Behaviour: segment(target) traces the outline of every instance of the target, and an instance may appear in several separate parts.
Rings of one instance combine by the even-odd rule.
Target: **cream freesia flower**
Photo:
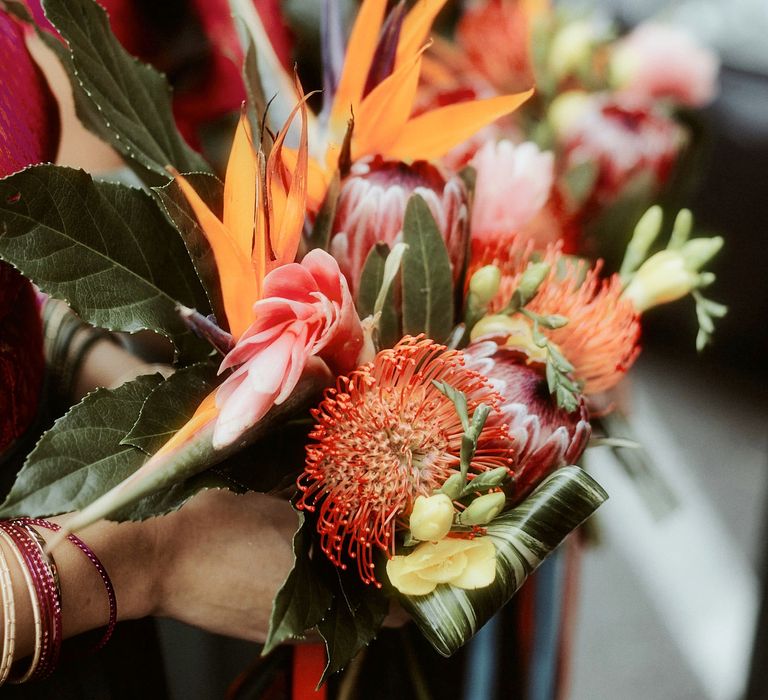
[[[450,530],[454,516],[454,508],[451,499],[445,494],[440,493],[429,497],[419,496],[415,500],[409,521],[409,526],[413,537],[418,540],[435,542],[444,538]]]
[[[445,538],[437,542],[424,542],[406,556],[395,556],[387,562],[386,571],[392,585],[403,595],[425,595],[432,592],[438,584],[446,584],[465,589],[483,588],[494,582],[496,570],[496,551],[492,540],[486,536],[472,539]]]

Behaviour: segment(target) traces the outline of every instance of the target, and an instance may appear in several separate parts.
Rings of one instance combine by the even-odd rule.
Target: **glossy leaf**
[[[408,611],[423,634],[441,655],[450,656],[468,641],[515,593],[528,577],[557,546],[607,499],[607,493],[585,472],[574,465],[557,470],[549,477],[522,503],[498,517],[487,528],[487,536],[493,539],[497,555],[496,581],[488,587],[474,590],[464,590],[444,584],[437,587],[434,592],[423,596],[400,596],[403,607]]]
[[[186,327],[176,310],[179,303],[207,313],[207,300],[181,240],[150,197],[143,191],[116,184],[95,181],[83,171],[41,164],[0,180],[0,257],[10,262],[45,292],[68,303],[86,322],[112,330],[129,332],[150,329],[172,339],[182,361],[204,359],[211,349]]]
[[[320,682],[324,682],[330,676],[345,668],[357,654],[375,638],[388,612],[389,600],[379,589],[362,583],[355,572],[346,573],[333,566],[329,574],[333,593],[331,607],[317,629],[325,642],[328,662]]]
[[[170,179],[164,167],[171,164],[180,171],[210,171],[210,167],[202,157],[188,146],[176,128],[171,105],[171,91],[165,77],[153,68],[135,59],[124,50],[112,32],[106,12],[93,0],[44,0],[46,15],[68,44],[70,52],[69,60],[65,62],[74,88],[78,116],[86,126],[113,146],[149,185]]]
[[[290,639],[303,637],[306,631],[313,628],[322,620],[332,603],[332,593],[321,577],[316,573],[310,558],[310,549],[312,541],[310,525],[306,522],[304,512],[298,511],[299,526],[293,538],[293,547],[294,563],[291,571],[273,601],[269,632],[261,655],[266,655],[283,642]]]
[[[422,332],[435,341],[442,342],[448,338],[453,327],[453,294],[451,265],[448,253],[440,231],[424,199],[414,193],[407,204],[403,225],[403,242],[409,246],[403,257],[403,332],[415,336]]]

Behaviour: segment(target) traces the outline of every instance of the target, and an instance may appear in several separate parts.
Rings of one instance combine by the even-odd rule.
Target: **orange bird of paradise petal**
[[[338,156],[350,117],[354,117],[355,123],[351,144],[352,160],[372,155],[408,161],[420,159],[426,160],[439,158],[488,124],[515,110],[533,94],[533,90],[481,100],[464,102],[413,116],[417,88],[422,65],[422,55],[428,44],[428,33],[435,18],[447,0],[419,0],[404,18],[398,39],[393,72],[365,95],[366,82],[376,55],[376,48],[386,14],[387,0],[364,0],[352,28],[338,85],[333,101],[322,147],[312,144],[310,150],[314,154],[325,152],[324,159],[310,158],[308,165],[308,209],[318,211],[337,165]],[[287,168],[298,165],[297,151],[284,147],[283,154]]]

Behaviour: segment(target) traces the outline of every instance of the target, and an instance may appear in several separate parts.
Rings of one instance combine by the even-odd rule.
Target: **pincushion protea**
[[[493,408],[478,440],[478,446],[470,466],[470,475],[512,464],[512,445],[499,410],[502,400],[483,376],[465,367],[462,351],[450,350],[427,339],[406,337],[395,348],[381,351],[372,362],[339,379],[335,390],[329,390],[321,405],[313,412],[316,422],[307,451],[306,467],[297,484],[301,493],[298,507],[316,513],[322,551],[339,567],[346,568],[346,559],[356,560],[360,576],[365,583],[375,583],[374,556],[376,549],[394,556],[397,525],[407,528],[407,515],[418,495],[429,495],[459,469],[459,457],[464,430],[454,405],[432,382],[439,379],[466,394],[470,413],[482,402]]]
[[[569,320],[562,328],[540,330],[555,344],[575,368],[574,377],[583,383],[584,394],[593,394],[608,390],[619,382],[639,354],[640,321],[639,314],[630,299],[622,296],[623,286],[619,275],[601,277],[602,261],[598,261],[590,268],[586,261],[563,255],[558,246],[551,246],[543,257],[550,268],[537,294],[525,307],[532,312],[543,315],[561,315]],[[508,247],[505,254],[497,245],[478,250],[468,274],[487,264],[497,265],[502,272],[499,290],[487,309],[489,314],[499,313],[506,306],[517,287],[531,256],[531,245],[517,243],[513,237],[505,242]]]
[[[456,280],[463,269],[466,244],[467,222],[467,195],[465,186],[458,176],[445,177],[438,168],[424,161],[417,161],[409,165],[399,161],[389,161],[378,157],[355,164],[351,174],[342,184],[331,240],[331,251],[355,293],[367,256],[376,243],[383,242],[391,247],[401,235],[406,206],[411,194],[418,194],[424,198],[444,238]]]
[[[471,344],[464,352],[468,367],[477,371],[489,379],[493,387],[504,399],[500,407],[503,423],[507,428],[514,445],[513,478],[512,492],[514,501],[522,500],[549,472],[560,467],[575,463],[586,447],[591,431],[588,413],[583,399],[579,400],[578,409],[570,413],[558,407],[548,388],[544,374],[539,368],[527,365],[521,353],[495,340],[487,339]]]

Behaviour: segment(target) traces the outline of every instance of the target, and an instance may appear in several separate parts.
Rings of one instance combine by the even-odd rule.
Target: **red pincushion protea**
[[[407,201],[412,194],[418,194],[424,198],[445,240],[456,279],[462,271],[465,253],[467,226],[467,193],[462,181],[456,176],[447,178],[434,166],[424,161],[418,161],[409,165],[398,161],[389,161],[377,157],[371,160],[357,163],[342,186],[331,241],[331,250],[355,294],[365,262],[372,248],[380,241],[392,246],[401,234]]]
[[[477,371],[489,379],[493,387],[504,399],[500,409],[503,421],[515,446],[513,467],[513,500],[518,501],[525,497],[541,480],[555,469],[576,462],[586,447],[592,430],[584,400],[580,399],[578,409],[570,413],[558,407],[548,388],[546,379],[540,368],[528,366],[520,353],[494,340],[487,339],[473,343],[464,351],[468,367]]]
[[[472,475],[512,463],[512,445],[499,411],[501,399],[483,376],[464,367],[463,352],[451,350],[428,339],[406,337],[394,348],[380,352],[373,361],[339,380],[335,390],[330,390],[314,413],[316,423],[307,452],[306,467],[297,484],[302,493],[297,505],[310,512],[317,511],[317,527],[323,552],[339,567],[346,568],[346,558],[356,560],[360,576],[365,583],[376,583],[373,558],[375,547],[391,556],[395,550],[395,533],[401,518],[410,512],[417,495],[430,495],[458,470],[463,429],[454,405],[432,382],[440,379],[466,394],[470,413],[482,402],[493,408],[482,432],[469,470]]]

